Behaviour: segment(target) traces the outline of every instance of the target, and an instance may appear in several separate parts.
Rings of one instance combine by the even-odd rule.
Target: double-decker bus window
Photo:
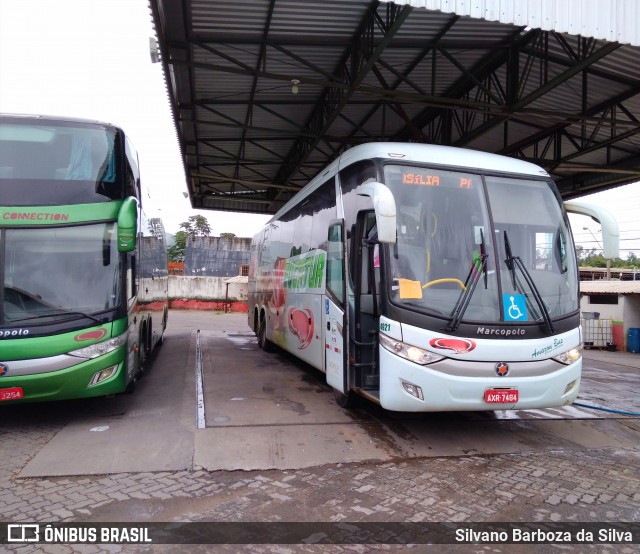
[[[39,121],[22,120],[0,121],[0,193],[3,205],[50,205],[87,203],[114,200],[122,197],[123,189],[118,176],[117,158],[121,149],[120,141],[114,128],[95,124]],[[65,186],[53,186],[63,180]]]

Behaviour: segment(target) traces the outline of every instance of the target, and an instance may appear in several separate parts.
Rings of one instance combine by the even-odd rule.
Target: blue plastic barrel
[[[640,328],[629,328],[628,333],[627,341],[628,345],[628,351],[634,353],[640,353]]]

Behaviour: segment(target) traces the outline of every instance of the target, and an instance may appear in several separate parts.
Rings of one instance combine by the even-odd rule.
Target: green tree
[[[186,247],[187,233],[181,230],[177,232],[174,238],[175,239],[175,243],[167,249],[168,259],[172,262],[180,262],[184,261]]]
[[[184,261],[185,257],[186,244],[188,237],[207,237],[211,235],[211,228],[206,218],[201,215],[195,215],[189,217],[187,221],[180,224],[181,230],[176,233],[175,238],[175,244],[167,249],[169,261],[176,262]]]
[[[207,237],[211,235],[211,228],[206,218],[201,215],[195,215],[189,217],[187,221],[180,224],[180,228],[190,237]]]

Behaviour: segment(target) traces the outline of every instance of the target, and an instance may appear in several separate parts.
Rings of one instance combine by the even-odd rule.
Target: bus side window
[[[335,297],[341,305],[344,305],[344,277],[343,262],[344,258],[342,230],[343,228],[341,223],[335,223],[329,227],[328,234],[328,245],[326,275],[326,287]]]
[[[126,275],[127,297],[130,301],[137,293],[137,277],[135,268],[136,264],[136,259],[134,254],[127,254],[127,271]]]
[[[128,162],[126,165],[125,186],[125,196],[131,196],[138,197],[137,192],[136,181],[131,167]]]
[[[140,174],[138,164],[138,157],[136,152],[128,138],[125,138],[126,169],[125,182],[125,196],[134,196],[140,200]]]

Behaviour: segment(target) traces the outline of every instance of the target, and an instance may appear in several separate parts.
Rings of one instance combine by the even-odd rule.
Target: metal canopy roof
[[[383,140],[424,142],[465,147],[527,159],[544,167],[554,177],[565,200],[640,180],[640,47],[383,2],[368,0],[150,0],[193,207],[242,212],[274,213],[336,155],[358,143]]]

